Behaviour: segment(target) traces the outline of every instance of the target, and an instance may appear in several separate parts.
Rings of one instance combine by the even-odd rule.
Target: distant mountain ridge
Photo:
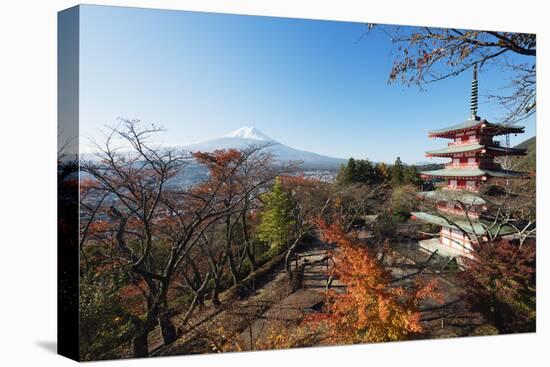
[[[201,151],[204,152],[211,152],[215,150],[228,149],[244,149],[250,146],[266,144],[269,145],[264,149],[273,155],[275,160],[282,162],[295,161],[302,161],[302,169],[310,169],[329,170],[338,169],[340,165],[346,163],[345,159],[330,157],[307,151],[295,149],[284,144],[280,143],[253,127],[242,127],[219,138],[199,143],[178,147],[193,152]]]

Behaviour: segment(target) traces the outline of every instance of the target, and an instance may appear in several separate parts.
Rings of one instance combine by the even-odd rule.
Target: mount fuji
[[[228,138],[232,138],[249,139],[263,141],[275,141],[269,137],[258,130],[254,127],[242,127],[234,131],[223,136],[223,137]]]
[[[243,149],[253,145],[265,144],[268,145],[265,150],[273,155],[274,159],[282,162],[289,161],[302,161],[302,169],[307,170],[317,169],[322,170],[327,170],[336,169],[342,164],[346,163],[345,159],[330,157],[311,152],[295,149],[278,142],[263,133],[254,127],[242,127],[219,138],[199,143],[184,146],[180,148],[194,152],[198,151],[207,152],[224,149]]]

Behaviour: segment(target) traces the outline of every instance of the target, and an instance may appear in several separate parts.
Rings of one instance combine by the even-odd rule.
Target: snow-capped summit
[[[199,151],[204,152],[211,152],[216,150],[229,149],[245,149],[252,146],[261,146],[266,145],[263,151],[268,152],[273,155],[274,160],[283,162],[285,161],[302,162],[303,169],[336,169],[346,161],[342,159],[324,156],[311,152],[295,149],[280,143],[274,140],[253,127],[243,127],[234,131],[219,138],[198,143],[184,146],[182,148],[189,151],[195,152]]]
[[[253,127],[242,127],[238,129],[223,136],[227,138],[236,138],[256,140],[265,141],[275,141],[269,137],[261,132],[257,129]]]

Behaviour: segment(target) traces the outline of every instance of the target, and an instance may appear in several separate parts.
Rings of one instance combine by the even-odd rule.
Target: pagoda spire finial
[[[470,118],[472,120],[477,120],[480,118],[477,116],[478,106],[478,75],[477,63],[475,63],[474,62],[473,77],[471,88],[471,94],[470,113],[471,111]]]

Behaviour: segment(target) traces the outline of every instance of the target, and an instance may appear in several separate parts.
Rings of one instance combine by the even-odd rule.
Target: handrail
[[[479,163],[477,162],[473,162],[475,163],[449,163],[445,164],[445,167],[471,167],[476,166],[474,167],[479,167]]]
[[[457,146],[466,145],[479,144],[480,142],[479,138],[474,140],[468,140],[456,142],[455,141],[451,142],[448,143],[448,146]]]

